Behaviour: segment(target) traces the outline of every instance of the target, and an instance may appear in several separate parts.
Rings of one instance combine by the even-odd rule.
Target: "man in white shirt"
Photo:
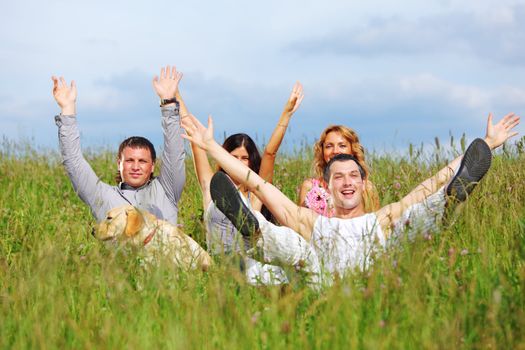
[[[448,197],[464,200],[489,169],[491,161],[491,151],[516,134],[512,130],[519,122],[519,117],[510,113],[494,126],[490,114],[485,139],[476,139],[469,147],[464,156],[458,157],[432,177],[424,181],[400,201],[387,205],[373,213],[365,214],[361,196],[367,180],[358,161],[351,156],[346,155],[333,158],[324,171],[335,210],[335,218],[324,217],[307,208],[299,207],[271,184],[266,182],[229,154],[213,139],[213,124],[211,118],[207,129],[194,117],[187,118],[182,124],[188,134],[183,136],[207,151],[232,178],[246,186],[259,197],[283,226],[272,225],[257,213],[253,213],[243,204],[229,178],[222,174],[217,174],[211,182],[216,194],[214,200],[221,211],[241,230],[248,225],[259,235],[256,239],[256,245],[262,252],[262,258],[269,263],[295,266],[313,274],[313,283],[318,283],[325,272],[329,277],[335,273],[343,274],[349,269],[366,267],[374,252],[385,247],[391,240],[411,226],[410,233],[435,226],[441,217]]]

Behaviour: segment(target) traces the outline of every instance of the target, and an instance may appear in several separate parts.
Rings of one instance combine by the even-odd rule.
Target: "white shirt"
[[[322,269],[332,273],[338,273],[342,275],[348,270],[352,270],[356,268],[364,269],[370,265],[372,256],[382,250],[386,244],[386,239],[375,214],[371,213],[356,218],[350,219],[328,218],[320,215],[315,222],[311,242],[319,257]]]

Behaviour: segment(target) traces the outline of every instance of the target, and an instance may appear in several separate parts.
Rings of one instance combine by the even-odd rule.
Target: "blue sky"
[[[57,148],[57,134],[53,117],[59,110],[51,95],[51,75],[63,75],[68,81],[75,78],[78,88],[77,112],[84,146],[116,147],[122,138],[133,135],[144,135],[160,145],[161,133],[157,98],[150,81],[162,65],[174,64],[185,74],[180,88],[192,112],[203,121],[209,113],[214,117],[217,137],[221,142],[224,134],[245,132],[257,138],[260,144],[268,138],[295,81],[302,81],[305,93],[303,104],[292,120],[285,142],[288,150],[303,140],[313,141],[327,124],[344,124],[356,129],[368,150],[382,151],[405,147],[410,143],[432,142],[434,137],[448,138],[449,132],[458,137],[465,132],[469,138],[483,135],[487,112],[493,112],[498,118],[509,112],[523,113],[525,106],[525,4],[515,1],[331,1],[167,1],[23,1],[3,3],[0,13],[0,133],[13,140],[32,139],[37,146]],[[521,124],[517,129],[523,136],[525,127]]]

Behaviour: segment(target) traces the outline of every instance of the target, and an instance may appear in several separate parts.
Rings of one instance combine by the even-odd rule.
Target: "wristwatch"
[[[173,103],[178,104],[178,102],[176,98],[174,97],[170,99],[161,99],[160,102],[160,107],[162,107],[168,104]]]

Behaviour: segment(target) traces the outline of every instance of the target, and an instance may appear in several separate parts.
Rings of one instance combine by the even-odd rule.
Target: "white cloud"
[[[479,59],[525,67],[525,48],[522,44],[525,40],[525,30],[521,24],[525,19],[525,5],[514,5],[483,11],[439,12],[420,17],[410,17],[395,15],[369,18],[365,24],[335,24],[331,31],[324,31],[317,35],[293,42],[287,48],[302,54],[315,55],[322,53],[331,53],[342,55],[373,57],[387,57],[393,55],[405,56],[430,55],[442,56],[451,54],[463,56],[475,55]]]
[[[520,24],[525,18],[525,7],[517,1],[468,1],[450,0],[393,2],[384,0],[361,2],[294,0],[285,2],[273,0],[262,3],[242,3],[232,0],[218,2],[116,1],[69,2],[61,0],[52,0],[46,3],[34,1],[6,3],[0,16],[0,73],[3,78],[0,84],[0,120],[2,133],[16,135],[16,124],[27,130],[35,130],[38,142],[56,144],[52,117],[58,110],[51,96],[49,75],[56,74],[76,80],[79,88],[79,108],[81,127],[86,136],[101,135],[112,140],[133,132],[157,133],[158,109],[157,98],[151,88],[151,79],[161,65],[176,63],[185,74],[182,88],[193,112],[202,118],[211,112],[225,132],[244,131],[267,138],[293,83],[300,79],[306,87],[304,104],[292,122],[290,138],[315,135],[329,123],[348,123],[357,127],[369,139],[385,140],[397,135],[404,140],[446,133],[454,119],[458,129],[467,129],[468,123],[481,113],[514,110],[518,112],[524,108],[525,72],[525,34]]]
[[[467,86],[453,83],[439,78],[431,74],[423,74],[415,76],[400,78],[399,84],[402,91],[411,98],[425,97],[432,97],[441,100],[449,101],[450,103],[454,103],[467,108],[476,110],[483,109],[487,109],[491,104],[493,94],[477,86]]]

